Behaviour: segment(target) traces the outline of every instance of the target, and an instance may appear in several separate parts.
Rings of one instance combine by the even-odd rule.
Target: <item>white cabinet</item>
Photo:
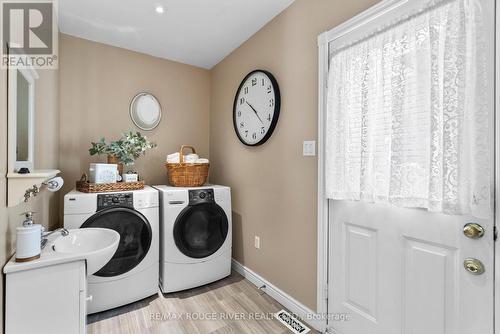
[[[9,273],[6,274],[6,313],[5,334],[84,334],[86,330],[86,272],[84,260],[76,261]]]

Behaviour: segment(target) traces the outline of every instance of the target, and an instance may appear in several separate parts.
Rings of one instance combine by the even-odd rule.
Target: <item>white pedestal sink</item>
[[[47,246],[43,249],[40,258],[29,262],[15,262],[15,254],[2,269],[6,275],[5,306],[5,334],[34,333],[71,333],[86,334],[87,276],[93,274],[102,268],[113,256],[117,250],[120,239],[120,235],[114,230],[98,228],[70,229],[69,234],[65,236],[54,234],[48,236]],[[29,321],[25,320],[28,313]]]
[[[56,253],[71,254],[78,254],[85,258],[87,267],[87,275],[92,275],[106,265],[116,252],[120,240],[120,236],[115,230],[100,228],[86,228],[84,229],[77,229],[69,230],[69,235],[65,236],[59,236],[53,243],[52,248]]]

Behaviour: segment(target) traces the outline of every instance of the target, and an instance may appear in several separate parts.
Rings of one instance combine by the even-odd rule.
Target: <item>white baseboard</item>
[[[321,332],[325,330],[326,326],[325,322],[316,315],[316,313],[283,291],[278,288],[268,281],[259,275],[232,258],[232,269],[237,272],[253,284],[258,287],[265,285],[266,287],[261,290],[281,304],[292,313],[296,314],[300,319],[308,324],[308,325]]]

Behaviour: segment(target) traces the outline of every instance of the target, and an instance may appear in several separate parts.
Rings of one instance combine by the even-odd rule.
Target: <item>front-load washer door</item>
[[[117,231],[120,235],[120,241],[116,253],[108,263],[100,270],[94,274],[95,276],[106,277],[112,277],[121,275],[135,268],[144,258],[147,254],[152,242],[152,231],[151,226],[145,217],[140,213],[132,209],[123,207],[117,207],[102,210],[95,214],[82,224],[81,228],[90,228],[94,227],[107,228]]]
[[[207,257],[215,253],[224,243],[228,234],[228,219],[223,209],[215,203],[202,203],[204,204],[190,205],[184,208],[177,218],[174,224],[173,233],[175,243],[180,252],[189,257],[198,259]]]

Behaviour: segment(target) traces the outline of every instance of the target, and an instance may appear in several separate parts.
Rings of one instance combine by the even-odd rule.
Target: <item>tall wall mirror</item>
[[[35,99],[37,81],[39,77],[38,73],[32,68],[17,68],[11,67],[8,71],[8,160],[7,183],[7,201],[9,207],[17,205],[22,202],[27,200],[26,195],[29,190],[38,189],[49,180],[57,175],[60,171],[56,169],[34,169],[38,166],[35,162],[36,155],[35,148],[35,138],[41,134],[36,134],[36,97]]]
[[[26,168],[31,172],[34,168],[34,156],[35,98],[35,83],[38,76],[35,70],[31,69],[10,69],[8,73],[8,131],[9,147],[8,151],[9,161],[9,173],[14,172],[19,172],[22,168]]]

